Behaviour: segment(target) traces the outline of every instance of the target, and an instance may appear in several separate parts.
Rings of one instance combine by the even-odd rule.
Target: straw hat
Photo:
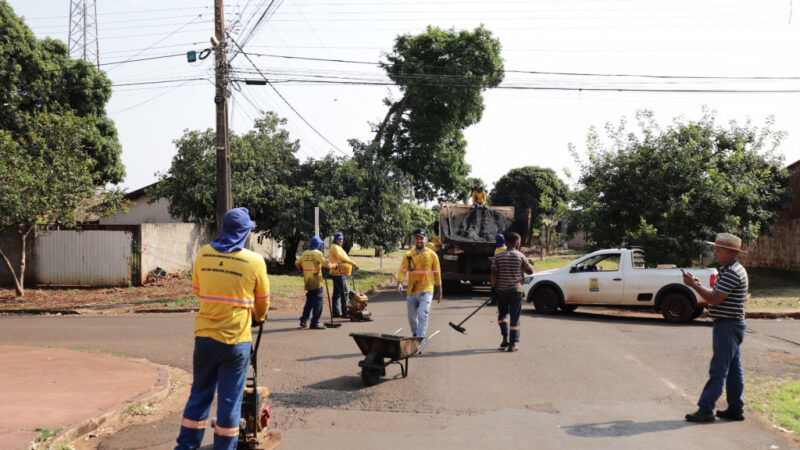
[[[740,238],[734,235],[727,233],[718,233],[713,244],[714,246],[720,247],[737,251],[742,252],[741,246],[742,242]]]

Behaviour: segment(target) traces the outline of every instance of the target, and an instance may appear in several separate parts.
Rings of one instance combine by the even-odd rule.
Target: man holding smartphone
[[[734,421],[744,420],[744,409],[743,396],[744,382],[740,348],[746,329],[744,307],[749,286],[747,272],[738,260],[738,255],[741,251],[741,239],[728,233],[719,233],[714,242],[716,259],[722,266],[713,289],[703,286],[699,279],[684,270],[683,277],[684,283],[694,289],[704,299],[698,303],[698,307],[708,307],[710,317],[714,320],[713,329],[713,354],[709,371],[709,377],[698,402],[698,410],[685,416],[686,420],[692,422],[713,422],[715,418],[714,410],[715,404],[725,387],[728,407],[724,410],[716,410],[716,417]]]

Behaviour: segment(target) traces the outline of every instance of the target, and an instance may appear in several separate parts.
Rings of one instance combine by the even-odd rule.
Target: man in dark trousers
[[[214,439],[214,449],[235,449],[238,441],[241,404],[246,378],[252,339],[251,324],[265,321],[269,304],[269,286],[265,263],[262,256],[243,248],[251,230],[256,225],[251,221],[247,208],[233,208],[225,214],[219,237],[199,250],[192,272],[192,287],[201,304],[194,326],[195,341],[193,360],[193,379],[190,396],[185,407],[176,449],[197,449],[202,441],[215,391],[218,399]]]
[[[716,410],[716,417],[734,421],[744,420],[744,405],[743,400],[744,380],[740,349],[746,329],[744,307],[749,286],[747,272],[738,260],[738,255],[741,251],[741,239],[728,233],[719,233],[714,242],[716,259],[723,266],[713,288],[703,286],[699,279],[686,271],[683,276],[684,283],[694,289],[704,299],[697,304],[699,308],[708,307],[710,316],[713,320],[713,354],[709,371],[709,377],[698,402],[698,410],[685,416],[686,420],[692,422],[711,422],[715,420],[714,410],[716,402],[721,395],[724,385],[727,399],[727,410]]]
[[[523,289],[521,283],[525,274],[533,274],[533,267],[528,260],[519,250],[521,242],[521,236],[513,231],[506,238],[507,250],[497,253],[492,260],[491,269],[491,283],[497,294],[498,304],[498,321],[502,337],[500,349],[514,352],[519,350],[521,304],[523,296]]]

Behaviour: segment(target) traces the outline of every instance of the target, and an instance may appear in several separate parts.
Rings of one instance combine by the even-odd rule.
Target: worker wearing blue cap
[[[333,266],[330,271],[331,279],[333,280],[332,313],[332,317],[347,317],[348,288],[345,279],[352,276],[352,269],[358,269],[358,265],[350,258],[342,246],[344,241],[342,232],[338,232],[334,234],[333,242],[330,247],[329,252],[329,261]]]

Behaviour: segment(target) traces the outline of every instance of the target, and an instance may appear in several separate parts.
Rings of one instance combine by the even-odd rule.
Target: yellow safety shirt
[[[201,248],[195,261],[192,276],[192,290],[199,298],[201,305],[195,321],[195,337],[208,337],[228,345],[251,341],[251,313],[257,321],[265,321],[269,305],[269,283],[264,258],[251,251],[244,249],[228,253],[220,253],[208,244]]]
[[[402,283],[408,274],[408,295],[415,295],[424,292],[433,292],[434,286],[441,286],[441,273],[439,260],[437,254],[426,247],[423,252],[419,252],[415,249],[408,251],[403,258],[400,269],[398,273],[398,280]]]
[[[295,266],[303,271],[304,283],[305,290],[312,290],[321,288],[323,284],[322,272],[322,268],[329,266],[322,252],[318,250],[305,250],[296,261]]]
[[[331,264],[338,264],[340,267],[332,267],[330,273],[331,275],[336,276],[343,275],[350,276],[352,272],[352,268],[355,262],[351,260],[344,249],[340,246],[334,243],[331,246],[329,250],[329,260]]]
[[[495,255],[501,252],[506,250],[508,248],[505,245],[504,246],[498,247],[495,249],[494,254]]]
[[[482,205],[486,203],[486,192],[484,191],[477,192],[479,191],[475,190],[472,193],[472,201],[474,205]]]

